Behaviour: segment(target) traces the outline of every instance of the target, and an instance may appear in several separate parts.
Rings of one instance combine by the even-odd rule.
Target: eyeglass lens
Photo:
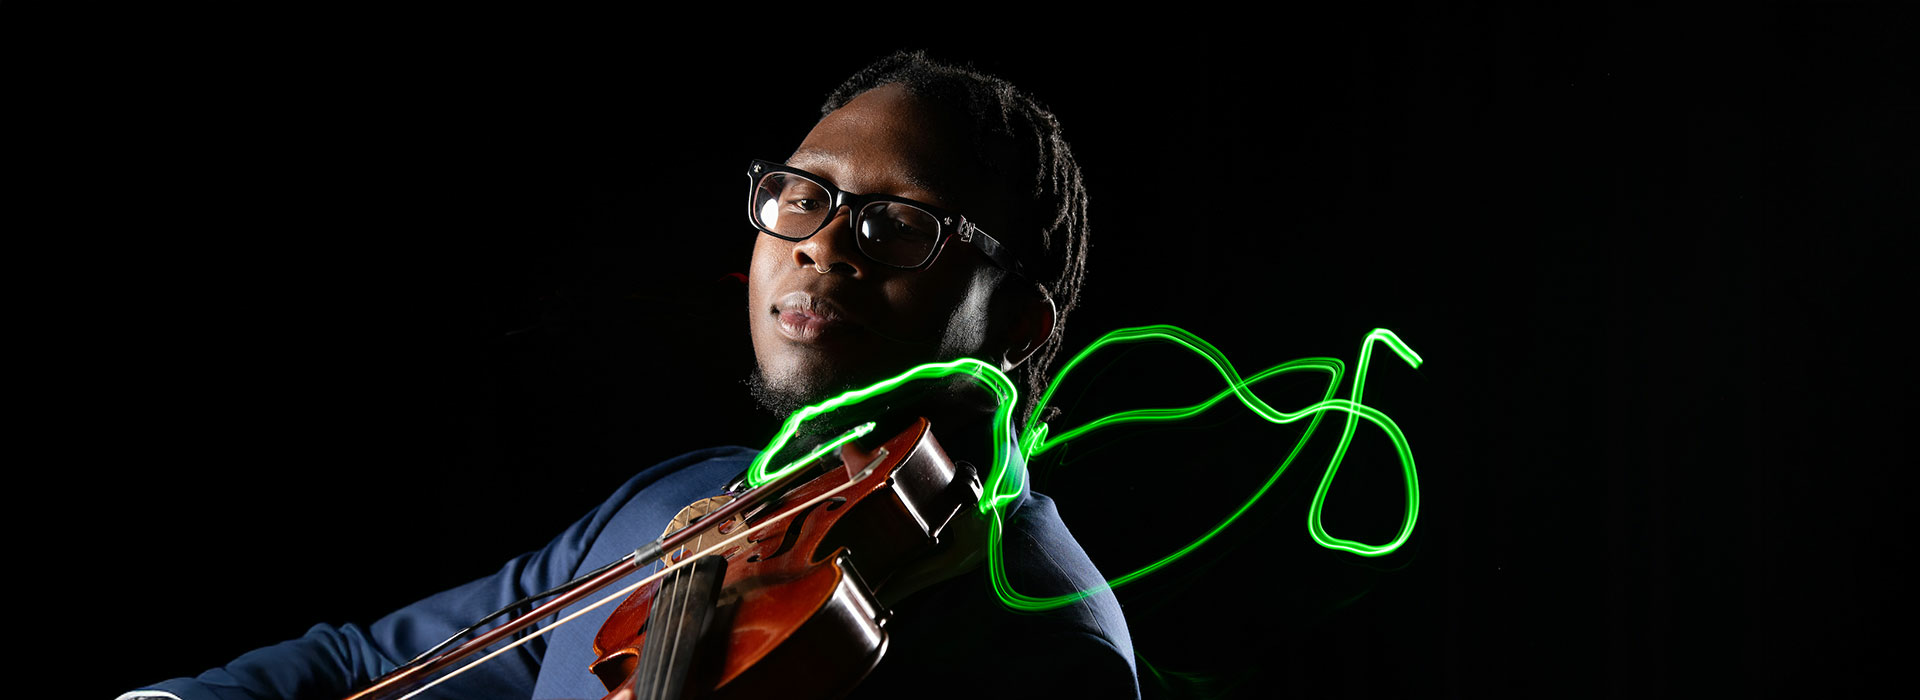
[[[902,267],[915,267],[925,262],[932,253],[940,229],[937,219],[925,210],[900,202],[870,202],[855,217],[858,223],[857,247],[866,255],[885,264]],[[806,238],[822,228],[834,211],[829,190],[819,183],[793,173],[775,172],[763,176],[757,185],[751,210],[755,224],[780,236],[792,239]]]

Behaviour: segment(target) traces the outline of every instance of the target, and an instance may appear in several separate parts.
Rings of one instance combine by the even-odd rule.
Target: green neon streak
[[[875,422],[869,422],[859,426],[836,438],[816,448],[804,456],[790,462],[771,476],[776,479],[815,460],[846,443],[870,433],[875,427]]]
[[[813,418],[841,408],[853,406],[886,394],[911,381],[963,375],[985,385],[995,393],[997,401],[993,431],[995,457],[984,484],[986,493],[980,506],[982,511],[1001,507],[1018,497],[1024,483],[1024,459],[1018,469],[1011,469],[1012,456],[1007,448],[1012,445],[1012,412],[1017,400],[1017,392],[1011,380],[993,366],[973,358],[962,358],[949,362],[925,364],[871,386],[842,394],[818,404],[803,408],[789,417],[775,438],[755,459],[748,469],[748,483],[757,487],[803,465],[811,459],[805,458],[792,462],[776,472],[767,472],[766,462],[787,444],[800,426]],[[825,453],[817,448],[815,455]]]
[[[1348,418],[1339,443],[1310,505],[1308,523],[1310,533],[1317,542],[1324,547],[1352,552],[1364,556],[1382,556],[1399,548],[1410,536],[1417,519],[1419,500],[1418,478],[1410,447],[1399,427],[1383,413],[1361,403],[1366,373],[1375,341],[1386,343],[1404,362],[1417,369],[1424,361],[1396,335],[1386,329],[1375,329],[1363,340],[1351,400],[1346,402],[1324,401],[1307,410],[1327,410],[1323,407],[1347,410]],[[1376,547],[1333,537],[1324,530],[1321,517],[1324,500],[1356,430],[1357,420],[1363,416],[1389,434],[1400,460],[1406,485],[1406,507],[1399,533],[1389,544]]]
[[[883,395],[911,381],[956,376],[968,377],[994,391],[997,401],[993,431],[994,461],[985,482],[980,511],[991,519],[988,565],[995,591],[1005,605],[1015,610],[1038,611],[1060,607],[1141,578],[1199,548],[1241,517],[1270,490],[1298,456],[1328,410],[1348,413],[1340,440],[1312,500],[1308,515],[1308,532],[1320,546],[1370,557],[1387,555],[1406,543],[1417,521],[1419,500],[1417,472],[1408,442],[1399,427],[1383,413],[1360,402],[1374,343],[1384,343],[1415,369],[1424,361],[1389,329],[1375,329],[1363,341],[1350,400],[1333,398],[1345,366],[1334,358],[1306,358],[1282,363],[1244,379],[1216,347],[1182,329],[1167,324],[1114,331],[1094,342],[1065,365],[1042,396],[1033,413],[1039,416],[1067,375],[1098,348],[1123,343],[1159,341],[1181,346],[1208,361],[1228,384],[1226,389],[1195,405],[1176,408],[1139,409],[1107,416],[1049,439],[1047,424],[1029,425],[1024,440],[1014,444],[1011,413],[1018,397],[1011,381],[995,367],[971,358],[923,365],[869,387],[843,394],[795,413],[749,468],[748,482],[758,486],[808,462],[847,441],[871,431],[873,423],[861,426],[773,473],[766,472],[766,460],[782,449],[806,420]],[[1235,397],[1253,413],[1277,425],[1313,418],[1288,455],[1254,494],[1214,527],[1180,549],[1144,567],[1094,588],[1060,596],[1032,597],[1013,590],[1005,575],[1004,511],[1024,490],[1026,462],[1059,445],[1097,429],[1133,422],[1180,420],[1195,416],[1230,397]],[[1362,417],[1382,429],[1393,443],[1402,466],[1406,490],[1406,507],[1398,534],[1386,544],[1372,545],[1328,535],[1322,523],[1324,501]],[[1324,371],[1330,378],[1322,400],[1292,413],[1275,409],[1251,391],[1251,386],[1268,378],[1297,371]]]

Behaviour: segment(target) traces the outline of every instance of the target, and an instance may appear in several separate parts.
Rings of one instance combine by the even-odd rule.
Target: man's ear
[[[1053,335],[1056,323],[1056,308],[1051,298],[1042,287],[1035,285],[1034,294],[1023,294],[1017,303],[1013,323],[1009,329],[1007,349],[1000,364],[1002,371],[1010,371],[1024,362],[1042,347]]]

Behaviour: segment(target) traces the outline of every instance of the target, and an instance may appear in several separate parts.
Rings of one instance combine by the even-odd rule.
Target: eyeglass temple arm
[[[963,219],[957,234],[961,241],[972,243],[997,264],[1013,273],[1025,276],[1025,272],[1018,258],[1005,246],[970,222]]]

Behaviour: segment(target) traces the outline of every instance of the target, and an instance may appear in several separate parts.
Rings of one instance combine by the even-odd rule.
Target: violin
[[[879,663],[887,648],[888,603],[969,569],[981,559],[981,529],[967,511],[976,509],[983,490],[974,468],[948,458],[923,417],[870,451],[850,441],[810,466],[724,501],[712,499],[688,507],[674,523],[686,525],[590,576],[547,603],[440,656],[408,663],[348,700],[392,698],[420,686],[421,679],[598,590],[657,558],[671,566],[646,581],[617,607],[596,635],[589,669],[608,690],[607,700],[757,697],[777,693],[788,699],[844,696]]]

